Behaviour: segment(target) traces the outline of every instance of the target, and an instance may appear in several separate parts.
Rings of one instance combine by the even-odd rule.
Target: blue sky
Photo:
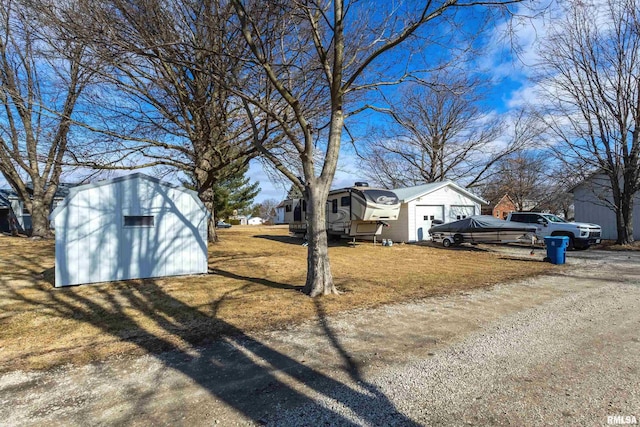
[[[530,69],[536,63],[535,46],[537,37],[544,36],[544,20],[540,18],[519,20],[512,37],[504,37],[508,25],[504,20],[490,28],[481,39],[476,42],[476,48],[481,53],[470,61],[471,66],[486,70],[481,77],[492,83],[490,94],[487,103],[495,114],[508,114],[510,110],[518,108],[527,102],[531,102],[534,97],[534,87],[529,78]],[[338,169],[332,187],[337,188],[351,185],[356,181],[365,180],[353,148],[345,136]],[[272,182],[259,161],[253,161],[250,166],[249,177],[255,182],[259,182],[262,190],[256,199],[257,202],[267,199],[283,200],[290,185],[286,181]],[[376,120],[375,114],[363,114],[351,120],[351,131],[357,134],[359,130],[367,128],[371,120]],[[519,48],[518,55],[514,56],[511,50],[510,42],[515,42]],[[524,14],[528,13],[524,4],[516,7]],[[6,182],[0,176],[0,187],[7,187]],[[399,57],[406,56],[406,52],[400,52]],[[120,175],[128,173],[124,171],[115,174]],[[74,181],[70,176],[66,181]]]
[[[511,22],[513,31],[508,35],[508,22],[503,20],[489,28],[481,39],[476,42],[476,48],[480,55],[474,56],[469,62],[468,67],[475,67],[475,71],[484,70],[481,75],[482,79],[490,83],[489,95],[485,103],[494,115],[508,115],[511,111],[522,107],[526,104],[535,103],[535,86],[531,79],[533,69],[537,62],[536,47],[540,37],[544,37],[546,25],[544,16],[529,18],[532,14],[527,5],[515,6],[515,17]],[[344,136],[338,169],[332,188],[338,188],[353,185],[354,182],[366,180],[352,146]],[[249,175],[254,181],[259,181],[262,189],[256,200],[275,199],[280,200],[285,197],[290,184],[274,183],[270,182],[260,163],[256,161],[251,164]],[[362,129],[367,128],[370,121],[380,119],[374,114],[364,114],[354,117]],[[517,48],[517,53],[512,50],[514,44]]]

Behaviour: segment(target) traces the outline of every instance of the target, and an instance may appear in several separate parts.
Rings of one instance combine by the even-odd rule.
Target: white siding
[[[417,241],[426,240],[432,240],[429,231],[432,225],[432,220],[437,220],[444,221],[444,215],[445,205],[415,205],[415,217],[416,239]]]
[[[602,229],[601,237],[604,239],[617,239],[617,231],[615,214],[613,210],[608,206],[607,201],[611,204],[612,199],[609,182],[607,177],[603,175],[595,175],[573,190],[574,197],[575,221],[580,222],[592,223],[600,225]],[[640,194],[634,199],[633,220],[634,239],[640,240]]]
[[[132,179],[118,179],[105,183],[81,187],[55,212],[56,242],[56,286],[60,286],[128,279],[203,273],[207,273],[207,216],[203,205],[190,194],[136,173]],[[154,216],[153,227],[124,227],[124,216]]]
[[[475,207],[472,205],[451,205],[448,210],[449,212],[448,221],[446,222],[451,222],[459,220],[475,215]]]

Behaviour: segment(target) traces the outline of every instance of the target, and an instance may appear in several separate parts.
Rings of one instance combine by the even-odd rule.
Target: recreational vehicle
[[[368,187],[366,182],[358,182],[352,187],[334,190],[329,193],[326,206],[327,233],[330,235],[346,237],[371,236],[381,235],[382,227],[388,222],[397,220],[400,209],[400,202],[396,194],[389,190]],[[306,201],[302,199],[290,199],[285,202],[285,221],[289,223],[290,232],[297,235],[304,235],[306,231]]]

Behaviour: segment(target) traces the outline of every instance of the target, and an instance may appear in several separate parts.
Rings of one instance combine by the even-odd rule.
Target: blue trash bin
[[[546,247],[547,253],[547,257],[552,264],[564,264],[566,251],[568,247],[569,241],[569,236],[545,236],[544,239]]]

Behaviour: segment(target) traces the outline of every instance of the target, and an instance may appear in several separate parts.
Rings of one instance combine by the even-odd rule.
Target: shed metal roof
[[[415,199],[429,194],[447,186],[453,188],[457,191],[476,201],[481,204],[488,204],[488,202],[451,181],[444,181],[424,184],[416,186],[394,189],[392,190],[398,197],[402,203],[406,203]]]
[[[178,185],[155,178],[142,173],[136,173],[128,175],[114,178],[77,186],[70,188],[68,195],[65,198],[53,211],[49,216],[50,220],[54,220],[57,215],[65,208],[77,193],[83,191],[94,188],[105,186],[117,182],[126,181],[139,178],[183,192],[189,195],[208,213],[208,211],[198,196],[197,192]]]

